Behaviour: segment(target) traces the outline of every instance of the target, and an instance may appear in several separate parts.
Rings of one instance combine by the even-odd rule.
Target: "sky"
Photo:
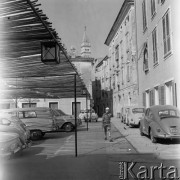
[[[113,24],[117,16],[123,2],[123,0],[40,0],[37,2],[42,3],[40,7],[52,23],[52,27],[55,29],[68,51],[70,50],[71,46],[75,47],[78,55],[80,55],[80,48],[83,38],[84,28],[86,25],[86,32],[91,44],[92,57],[97,58],[101,58],[105,57],[108,53],[108,47],[104,43]]]

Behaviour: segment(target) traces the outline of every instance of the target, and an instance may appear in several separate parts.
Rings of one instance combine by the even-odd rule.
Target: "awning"
[[[70,61],[65,48],[61,42],[61,40],[49,21],[47,16],[39,8],[40,5],[37,0],[29,1],[31,0],[1,0],[0,3],[0,79],[4,83],[1,83],[0,98],[61,98],[74,97],[74,79],[76,74],[77,97],[82,97],[82,89],[86,89],[84,82],[78,74],[76,69]],[[61,63],[57,65],[46,65],[41,62],[41,41],[46,41],[48,40],[52,40],[57,42],[61,48]]]

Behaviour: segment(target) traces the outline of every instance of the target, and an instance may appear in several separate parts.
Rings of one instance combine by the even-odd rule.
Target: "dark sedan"
[[[157,106],[152,106],[146,109],[145,115],[144,116],[140,121],[140,134],[143,135],[145,134],[148,135],[153,143],[156,143],[158,139],[180,139],[180,112],[175,106],[167,105],[155,105]]]

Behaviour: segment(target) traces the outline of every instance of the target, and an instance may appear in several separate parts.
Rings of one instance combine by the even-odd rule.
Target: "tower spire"
[[[81,56],[84,57],[90,57],[91,53],[91,45],[89,40],[87,36],[86,29],[87,29],[85,25],[84,27],[84,29],[83,40],[81,46]]]

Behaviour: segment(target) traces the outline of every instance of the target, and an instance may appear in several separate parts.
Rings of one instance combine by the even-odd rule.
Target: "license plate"
[[[177,134],[178,133],[177,128],[170,128],[170,132],[174,134]]]

